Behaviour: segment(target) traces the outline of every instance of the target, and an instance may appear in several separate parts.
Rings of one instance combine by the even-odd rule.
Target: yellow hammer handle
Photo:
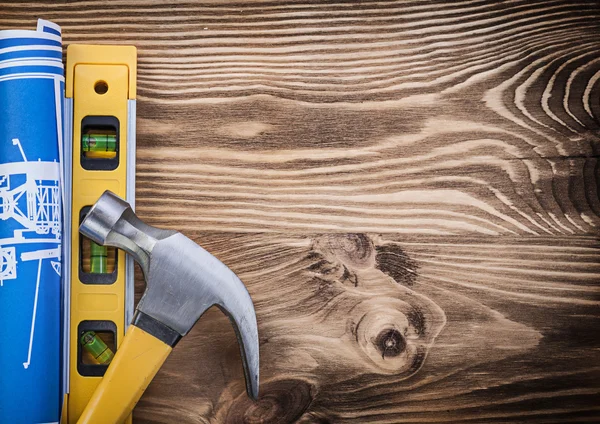
[[[173,348],[135,325],[130,325],[126,333],[122,344],[118,349],[104,376],[78,421],[78,424],[120,424],[130,414],[145,390]]]

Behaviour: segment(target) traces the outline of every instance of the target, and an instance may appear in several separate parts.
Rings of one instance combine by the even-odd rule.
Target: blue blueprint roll
[[[62,138],[62,104],[64,85],[60,28],[52,23],[40,20],[36,31],[0,30],[0,423],[50,423],[59,421],[60,390],[61,302],[61,218],[60,157]]]

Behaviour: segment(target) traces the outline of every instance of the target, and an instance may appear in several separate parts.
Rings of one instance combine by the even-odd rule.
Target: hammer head
[[[206,310],[216,305],[228,316],[234,327],[241,351],[248,395],[254,399],[258,397],[259,373],[259,344],[255,310],[249,294],[241,280],[225,265],[201,247],[182,234],[171,230],[162,230],[143,223],[135,214],[128,203],[111,192],[107,190],[90,210],[80,226],[80,232],[98,244],[112,246],[128,252],[141,266],[147,283],[145,291],[136,309],[161,323],[181,336],[185,336]]]

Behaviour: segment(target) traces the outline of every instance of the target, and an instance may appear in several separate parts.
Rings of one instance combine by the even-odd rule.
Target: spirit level
[[[62,423],[75,423],[79,417],[105,372],[115,350],[119,348],[133,313],[133,261],[122,252],[99,246],[80,235],[78,228],[89,209],[105,190],[110,190],[134,204],[135,165],[136,49],[132,46],[70,45],[67,50],[67,67],[66,71],[64,179],[65,195],[64,261],[65,303],[63,380],[65,387]]]

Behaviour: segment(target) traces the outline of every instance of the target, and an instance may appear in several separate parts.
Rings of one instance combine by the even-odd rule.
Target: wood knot
[[[386,330],[381,331],[375,340],[375,344],[381,353],[383,360],[387,357],[396,357],[406,349],[406,342],[404,338],[400,332],[397,329],[391,328]]]
[[[410,303],[399,299],[378,297],[361,302],[353,311],[352,322],[357,323],[351,329],[359,348],[380,372],[386,373],[411,375],[420,369],[427,355],[428,350],[444,324],[444,315],[437,305],[418,295],[412,294]]]
[[[411,361],[414,356],[415,345],[405,339],[410,332],[410,325],[406,316],[402,311],[392,305],[383,304],[373,301],[363,302],[362,306],[368,306],[368,310],[364,313],[358,322],[355,334],[359,347],[378,368],[384,371],[394,373],[401,372],[411,367]]]
[[[374,264],[374,254],[375,250],[371,240],[366,234],[341,234],[339,235],[334,234],[323,236],[316,240],[313,248],[318,251],[329,261],[335,263],[340,263],[347,268],[352,269],[359,269],[372,268]]]
[[[262,424],[267,423],[288,423],[297,421],[309,407],[314,397],[314,388],[310,383],[299,379],[274,380],[260,386],[260,398],[255,402],[250,400],[244,392],[235,400],[229,409],[226,418],[226,423]]]

